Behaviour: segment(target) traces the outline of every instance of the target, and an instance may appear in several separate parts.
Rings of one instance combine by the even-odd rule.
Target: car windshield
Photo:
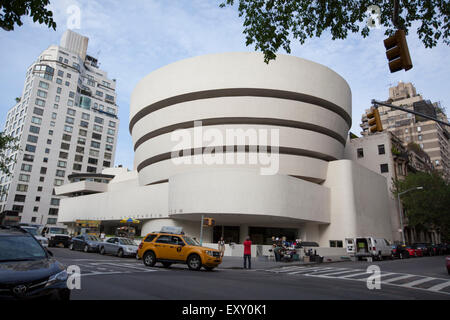
[[[93,235],[90,235],[86,237],[86,240],[91,241],[100,241],[99,238]]]
[[[66,234],[64,235],[68,234],[67,230],[64,228],[50,228],[49,231],[50,234]]]
[[[120,244],[125,245],[136,245],[134,241],[130,239],[124,238],[123,239],[119,239]]]
[[[200,245],[197,241],[197,240],[191,238],[186,236],[183,237],[185,241],[188,245],[195,246],[200,246]]]
[[[35,236],[39,235],[37,234],[37,230],[36,228],[28,227],[21,227],[25,230]]]
[[[46,252],[34,238],[30,236],[0,236],[0,262],[11,261],[19,261],[36,260],[43,259],[47,257]]]

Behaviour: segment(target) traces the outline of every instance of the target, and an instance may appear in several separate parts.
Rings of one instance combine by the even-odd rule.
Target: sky
[[[117,100],[120,124],[115,164],[132,169],[134,155],[131,136],[128,130],[130,96],[134,88],[141,79],[153,71],[168,64],[184,59],[205,54],[236,51],[254,51],[254,46],[246,47],[243,32],[243,18],[239,18],[236,7],[219,8],[220,0],[64,0],[52,0],[50,7],[58,26],[56,31],[32,22],[29,18],[23,18],[24,25],[10,32],[0,30],[0,59],[1,63],[0,84],[0,122],[3,129],[7,111],[15,104],[14,99],[21,95],[27,69],[43,50],[54,44],[59,44],[62,35],[69,25],[73,27],[73,8],[79,8],[80,24],[73,30],[89,38],[88,54],[98,58],[102,69],[108,72],[109,78],[117,80]],[[325,32],[320,38],[309,39],[302,45],[293,39],[291,46],[291,55],[310,60],[327,66],[342,76],[349,84],[352,91],[352,132],[359,135],[361,116],[369,106],[372,99],[388,99],[389,87],[401,81],[413,83],[420,95],[450,109],[450,47],[441,43],[432,49],[426,49],[412,28],[407,39],[414,68],[406,72],[402,71],[390,74],[383,44],[384,29],[371,29],[370,36],[364,39],[359,34],[350,34],[346,40],[332,40],[330,34]]]

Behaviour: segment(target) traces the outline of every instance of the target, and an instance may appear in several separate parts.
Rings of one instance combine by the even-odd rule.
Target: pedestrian
[[[218,250],[220,251],[220,255],[222,259],[223,258],[225,249],[225,242],[223,238],[224,237],[221,237],[218,243]]]
[[[283,248],[277,245],[275,245],[274,252],[276,262],[277,262],[281,261],[281,249]]]
[[[249,269],[251,269],[251,247],[252,243],[249,236],[247,236],[246,239],[243,244],[244,244],[244,269],[246,269],[247,268],[247,264],[246,263],[248,259],[248,270]]]

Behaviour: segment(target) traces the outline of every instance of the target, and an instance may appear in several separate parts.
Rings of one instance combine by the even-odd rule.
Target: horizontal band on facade
[[[185,102],[206,99],[226,97],[242,97],[247,96],[258,97],[275,98],[291,100],[313,104],[331,111],[342,117],[350,128],[352,123],[351,116],[342,108],[332,102],[324,99],[301,93],[281,90],[252,88],[233,88],[229,89],[219,89],[194,92],[180,95],[168,98],[154,103],[145,107],[135,114],[130,121],[129,128],[131,134],[135,124],[145,116],[151,113],[169,106]]]
[[[154,164],[160,162],[173,158],[188,157],[192,157],[196,155],[205,154],[205,150],[207,150],[209,154],[215,154],[217,150],[220,153],[225,153],[230,152],[235,153],[240,152],[251,153],[249,152],[268,153],[272,153],[272,147],[268,146],[219,146],[217,147],[207,147],[187,149],[164,153],[147,159],[141,162],[137,167],[137,171],[139,172],[146,167]],[[322,160],[327,162],[337,160],[336,158],[317,152],[308,150],[285,147],[279,147],[278,152],[274,149],[274,153],[286,155],[290,155],[307,157]],[[188,154],[185,156],[182,154]]]
[[[187,129],[194,128],[195,124],[195,121],[202,121],[202,126],[225,125],[239,125],[243,124],[248,125],[268,125],[301,129],[315,132],[326,135],[340,142],[345,147],[346,141],[342,136],[330,129],[309,123],[296,121],[271,118],[259,118],[237,117],[227,117],[225,118],[216,118],[202,119],[193,121],[189,121],[172,125],[155,130],[146,134],[137,140],[134,146],[134,151],[145,142],[155,137],[181,129]]]

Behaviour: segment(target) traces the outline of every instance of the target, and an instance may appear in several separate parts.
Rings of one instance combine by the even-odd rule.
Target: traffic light
[[[203,225],[206,226],[214,226],[215,224],[215,220],[211,218],[204,218],[203,221]]]
[[[378,109],[372,107],[370,113],[367,113],[368,122],[369,126],[369,129],[371,133],[380,132],[384,131],[383,130],[382,124]]]
[[[397,30],[395,34],[384,41],[384,45],[387,51],[386,55],[388,59],[390,72],[393,73],[399,71],[403,69],[406,71],[413,67],[409,52],[408,46],[407,45],[405,31],[403,30]]]

